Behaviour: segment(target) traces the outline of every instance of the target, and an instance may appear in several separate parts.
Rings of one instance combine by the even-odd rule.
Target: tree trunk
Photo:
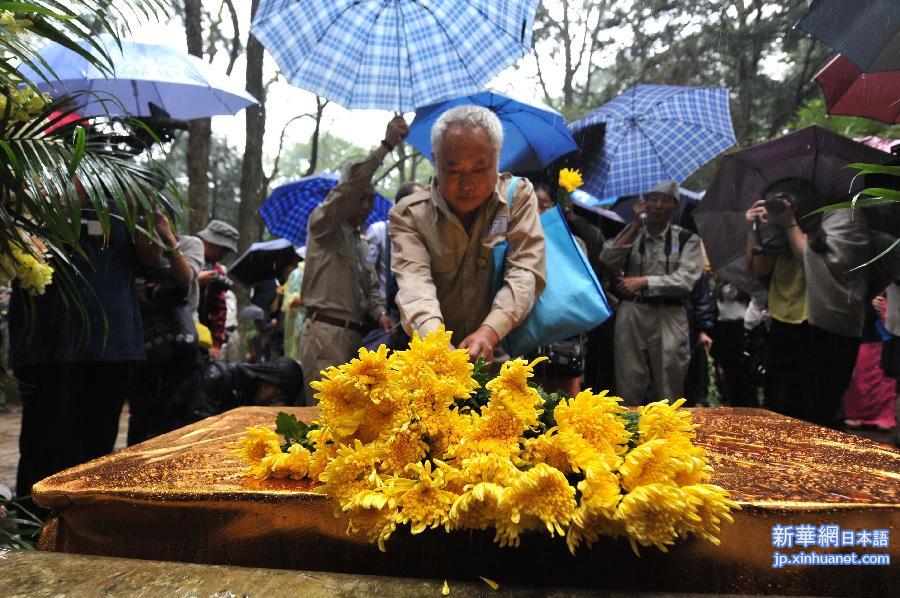
[[[261,219],[258,214],[258,210],[263,200],[262,193],[264,176],[262,166],[262,150],[265,127],[265,91],[262,80],[263,60],[263,46],[250,34],[246,48],[246,90],[259,100],[259,104],[246,108],[246,137],[240,189],[239,228],[240,237],[239,246],[242,250],[261,238],[263,228]],[[255,14],[260,0],[253,0],[251,6],[251,20]]]
[[[208,185],[209,151],[211,132],[211,119],[190,120],[187,153],[188,199],[191,210],[189,221],[190,232],[194,233],[205,227],[209,219],[208,195],[209,191]],[[185,0],[185,24],[188,53],[203,58],[203,37],[201,17],[202,11],[202,0]]]

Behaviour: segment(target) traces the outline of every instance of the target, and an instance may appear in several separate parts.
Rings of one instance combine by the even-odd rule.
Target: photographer
[[[617,313],[614,332],[616,393],[630,406],[642,405],[651,394],[656,399],[676,399],[682,396],[685,371],[689,362],[689,332],[685,302],[705,268],[698,236],[670,221],[679,204],[679,191],[676,183],[671,181],[657,186],[634,206],[636,218],[615,237],[605,243],[599,259],[608,267],[619,273],[616,289],[621,300]]]
[[[768,280],[768,310],[772,320],[766,344],[764,391],[766,408],[829,427],[837,427],[841,398],[850,381],[863,329],[868,270],[855,268],[870,258],[867,224],[863,212],[844,209],[828,212],[821,216],[804,217],[818,205],[812,185],[807,180],[792,178],[774,182],[744,215],[750,226],[747,239],[746,257],[751,275],[762,280]]]
[[[194,316],[198,291],[195,279],[204,262],[200,240],[194,237],[177,237],[165,215],[157,210],[154,220],[155,243],[145,236],[137,238],[136,243],[147,246],[147,250],[155,253],[157,263],[141,269],[136,281],[144,338],[145,361],[138,366],[128,397],[130,410],[128,437],[128,445],[146,440],[158,425],[175,388],[197,367],[199,357]]]
[[[237,251],[239,233],[233,226],[218,220],[211,220],[207,226],[196,234],[202,239],[205,265],[197,278],[200,288],[200,297],[198,309],[199,322],[210,329],[214,342],[209,352],[211,357],[218,358],[223,344],[226,339],[226,322],[227,308],[225,298],[225,292],[230,289],[233,283],[227,278],[225,269],[219,262],[227,251]]]

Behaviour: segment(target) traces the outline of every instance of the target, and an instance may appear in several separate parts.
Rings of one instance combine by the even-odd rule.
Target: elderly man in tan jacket
[[[544,242],[536,198],[531,183],[522,178],[517,182],[511,207],[507,200],[511,175],[497,171],[503,136],[502,126],[496,116],[486,109],[466,104],[447,111],[435,123],[431,135],[436,174],[430,186],[403,199],[390,211],[389,230],[393,248],[391,266],[398,280],[399,291],[396,298],[404,327],[408,333],[427,334],[443,324],[453,333],[452,344],[468,350],[471,358],[493,359],[495,347],[502,338],[525,319],[545,286],[546,274]],[[492,246],[505,240],[509,243],[502,287],[494,294],[492,289],[493,271]]]

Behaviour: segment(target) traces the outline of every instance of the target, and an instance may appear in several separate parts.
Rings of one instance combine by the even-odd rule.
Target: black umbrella
[[[713,269],[747,292],[756,293],[761,289],[750,277],[745,264],[745,251],[748,226],[744,214],[772,183],[786,178],[801,178],[813,183],[817,207],[844,200],[862,188],[862,176],[854,179],[857,171],[846,166],[853,162],[883,163],[892,157],[888,154],[816,126],[811,126],[783,137],[724,156],[710,188],[693,214]]]
[[[234,261],[229,271],[230,276],[247,286],[251,286],[260,282],[282,277],[285,266],[298,262],[299,258],[292,243],[284,238],[271,241],[254,243]]]
[[[865,72],[900,70],[900,0],[814,0],[808,11],[795,26],[811,35],[847,57]]]

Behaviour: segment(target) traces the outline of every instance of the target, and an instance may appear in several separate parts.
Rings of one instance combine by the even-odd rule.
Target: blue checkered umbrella
[[[338,174],[322,173],[305,177],[274,189],[259,210],[260,214],[269,230],[273,234],[289,240],[298,245],[306,245],[308,218],[313,209],[324,201],[331,189],[336,186],[339,180]],[[376,194],[374,209],[365,223],[366,227],[377,221],[387,220],[388,213],[392,206],[392,202],[380,194]]]
[[[604,141],[596,152],[586,152],[583,159],[584,190],[598,197],[633,195],[645,193],[661,182],[671,180],[682,181],[698,168],[736,142],[731,121],[727,90],[723,88],[696,88],[654,85],[637,85],[570,126],[575,138],[584,149],[601,127],[605,126]]]
[[[406,111],[453,97],[480,91],[491,78],[530,50],[534,16],[539,0],[291,0],[261,0],[250,31],[274,57],[282,73],[290,83],[336,102],[347,108],[371,108]]]

